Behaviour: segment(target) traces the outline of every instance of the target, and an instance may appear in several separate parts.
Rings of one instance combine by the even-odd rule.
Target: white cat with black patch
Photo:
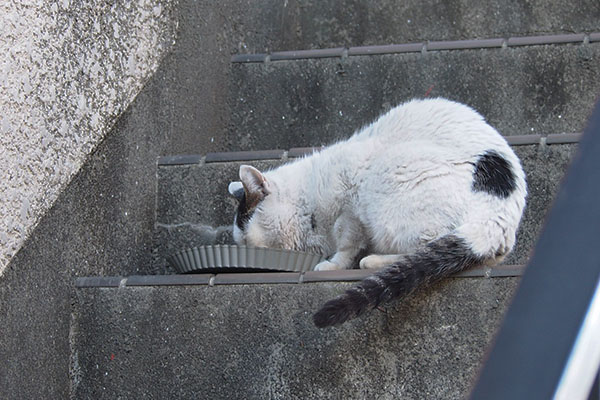
[[[383,302],[407,295],[421,284],[430,283],[470,267],[495,263],[503,259],[513,248],[517,229],[525,206],[526,190],[525,176],[518,158],[500,134],[475,111],[467,106],[444,99],[412,100],[394,108],[346,140],[327,147],[317,153],[264,173],[250,166],[241,166],[239,173],[241,182],[231,182],[228,190],[240,201],[234,223],[234,239],[239,244],[314,252],[332,256],[316,266],[316,270],[350,269],[359,261],[360,268],[383,268],[323,306],[314,316],[315,325],[322,327],[342,323]]]

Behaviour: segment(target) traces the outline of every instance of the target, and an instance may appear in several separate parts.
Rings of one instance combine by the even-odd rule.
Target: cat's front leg
[[[367,246],[366,237],[361,223],[353,216],[346,214],[342,214],[335,222],[332,232],[336,242],[336,252],[331,258],[320,263],[314,268],[317,271],[348,269],[352,267],[359,253]]]

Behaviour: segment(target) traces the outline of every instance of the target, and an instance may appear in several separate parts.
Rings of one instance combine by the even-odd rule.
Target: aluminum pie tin
[[[213,246],[199,246],[180,251],[168,257],[168,262],[180,273],[229,272],[246,272],[266,270],[298,272],[312,271],[317,264],[326,258],[322,255],[297,251],[256,247],[231,245],[215,245]]]

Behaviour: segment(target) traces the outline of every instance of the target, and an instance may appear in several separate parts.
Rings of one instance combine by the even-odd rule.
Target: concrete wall
[[[143,87],[130,104],[121,103],[116,121],[63,190],[29,236],[26,242],[12,258],[0,279],[0,361],[0,399],[69,399],[70,388],[69,369],[70,338],[69,333],[75,277],[83,275],[123,275],[140,274],[150,266],[156,190],[156,161],[159,155],[189,151],[191,143],[197,149],[224,149],[215,140],[212,148],[211,137],[227,124],[225,101],[227,94],[224,90],[231,52],[240,39],[231,29],[229,15],[243,13],[245,8],[234,1],[219,5],[218,11],[212,1],[181,0],[169,9],[173,19],[169,26],[177,31],[176,43],[167,51],[155,73],[140,83]],[[129,19],[139,18],[135,10],[130,10]],[[74,20],[86,17],[73,15]],[[163,3],[161,13],[168,9]]]
[[[115,123],[116,119],[131,102],[151,75],[156,71],[161,60],[173,44],[177,27],[173,16],[174,0],[139,0],[128,2],[63,0],[50,2],[34,1],[4,2],[0,5],[0,78],[0,191],[0,275],[43,215],[52,205],[87,157]]]

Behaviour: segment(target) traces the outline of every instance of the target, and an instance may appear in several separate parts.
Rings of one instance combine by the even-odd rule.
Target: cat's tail
[[[313,317],[315,325],[320,328],[341,324],[348,320],[356,317],[368,310],[393,299],[406,296],[415,290],[419,285],[431,283],[470,267],[480,265],[485,262],[487,258],[476,255],[467,244],[465,240],[455,235],[447,235],[428,244],[423,250],[411,255],[406,256],[403,260],[387,267],[362,281],[357,285],[349,289],[343,294],[327,302],[323,306]]]

